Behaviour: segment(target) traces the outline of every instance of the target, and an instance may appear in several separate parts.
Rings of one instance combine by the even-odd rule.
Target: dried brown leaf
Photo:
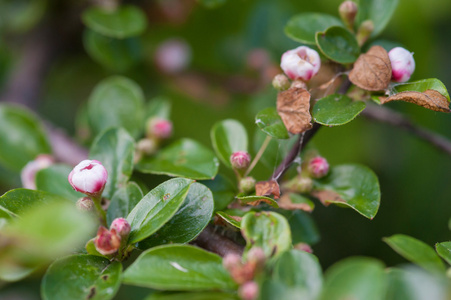
[[[273,195],[276,200],[280,197],[280,189],[279,185],[276,180],[268,180],[270,181],[265,181],[257,182],[255,186],[257,196],[268,196]],[[264,201],[266,201],[263,199],[258,202]],[[249,203],[247,203],[251,205],[253,204]],[[253,201],[256,202],[258,201]]]
[[[327,190],[315,190],[311,192],[311,195],[319,199],[322,204],[326,206],[328,206],[329,205],[331,201],[336,202],[345,202],[345,200],[343,200],[339,194],[333,191]]]
[[[424,93],[412,91],[401,92],[386,98],[380,98],[381,104],[383,104],[392,101],[403,101],[413,103],[424,107],[431,110],[441,112],[450,112],[448,99],[436,90],[426,90]]]
[[[374,91],[383,90],[387,88],[391,80],[392,72],[391,63],[387,51],[380,46],[373,46],[367,53],[361,54],[354,64],[354,66],[349,75],[349,80],[357,86],[365,90]]]
[[[255,201],[245,203],[247,204],[245,205],[257,206],[261,204],[263,202],[267,203],[267,204],[271,205],[273,204],[270,200],[263,198],[260,199]]]
[[[277,99],[277,110],[284,124],[289,132],[296,134],[304,132],[312,127],[311,120],[311,116],[309,111],[310,107],[310,99],[311,95],[306,89],[293,87],[285,91],[279,93]]]
[[[284,194],[280,199],[278,202],[280,208],[288,210],[301,210],[305,211],[310,212],[312,211],[312,207],[306,203],[293,203],[291,199],[289,194]]]

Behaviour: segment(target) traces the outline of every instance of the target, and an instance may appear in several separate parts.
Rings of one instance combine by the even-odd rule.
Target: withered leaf
[[[279,93],[277,99],[277,111],[283,122],[288,131],[294,134],[296,134],[304,132],[312,127],[311,120],[311,115],[309,111],[310,107],[310,98],[311,96],[309,92],[303,88],[293,87],[285,91]]]
[[[276,200],[280,197],[280,189],[279,185],[276,180],[270,180],[268,181],[261,181],[256,183],[255,187],[257,196],[268,196],[273,195]]]
[[[380,98],[381,105],[382,104],[392,101],[403,101],[413,103],[424,107],[431,110],[441,112],[451,112],[447,98],[437,91],[429,89],[423,92],[407,91],[398,93],[387,98]]]
[[[256,206],[260,205],[263,201],[264,202],[272,206],[274,204],[268,199],[262,198],[256,201],[248,202],[246,203],[247,205]]]
[[[329,190],[315,190],[311,192],[311,195],[319,199],[321,203],[325,206],[327,206],[331,203],[329,202],[345,202],[347,201],[343,200],[339,194],[333,191]]]
[[[288,210],[301,210],[309,212],[311,212],[313,209],[309,204],[305,203],[293,203],[290,197],[290,194],[284,194],[280,199],[278,202],[280,208],[282,208]]]
[[[380,46],[373,46],[367,53],[361,54],[354,64],[354,66],[349,75],[349,80],[357,86],[365,90],[372,91],[377,91],[386,89],[390,83],[392,72],[391,63],[387,51]]]

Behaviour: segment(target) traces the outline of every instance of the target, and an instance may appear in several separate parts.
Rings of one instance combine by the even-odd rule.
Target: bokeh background
[[[190,0],[124,1],[142,6],[149,18],[149,27],[145,34],[132,42],[127,53],[134,53],[125,68],[118,66],[118,61],[125,58],[119,50],[105,63],[100,63],[87,54],[80,14],[89,3],[83,1],[21,0],[14,1],[0,0],[0,89],[4,92],[8,87],[8,81],[22,64],[34,64],[33,59],[24,62],[24,57],[29,57],[30,40],[39,39],[41,28],[47,24],[61,24],[61,30],[52,30],[50,37],[44,38],[42,42],[58,44],[48,58],[32,102],[25,103],[44,119],[62,128],[82,142],[88,138],[83,131],[83,114],[79,113],[96,83],[111,74],[122,74],[136,80],[144,90],[147,99],[160,96],[168,97],[172,102],[172,117],[176,137],[190,137],[210,146],[209,130],[216,121],[227,118],[237,119],[247,126],[251,144],[255,130],[254,116],[260,109],[274,104],[277,95],[270,85],[271,76],[278,72],[277,66],[282,53],[299,45],[284,36],[283,27],[290,17],[301,12],[316,11],[336,15],[340,0],[293,1],[285,0],[229,0],[217,8],[210,9]],[[424,241],[430,245],[450,239],[449,219],[451,215],[451,157],[403,131],[359,117],[349,124],[334,128],[322,128],[312,142],[332,165],[347,163],[359,163],[369,166],[379,177],[382,194],[380,210],[374,220],[368,220],[352,210],[331,206],[326,208],[318,204],[312,214],[322,238],[313,248],[324,269],[340,259],[355,255],[371,256],[382,259],[388,266],[404,263],[404,259],[392,251],[381,239],[396,233],[407,234]],[[411,80],[438,77],[449,89],[451,85],[451,4],[450,0],[401,0],[397,10],[381,37],[400,43],[415,54],[416,70]],[[166,74],[155,63],[156,48],[169,38],[177,38],[186,41],[192,51],[189,66],[179,74]],[[407,103],[391,103],[386,105],[405,114],[418,125],[428,128],[451,139],[451,115],[435,112]],[[0,173],[0,189],[2,193],[20,186],[19,175],[1,166]],[[259,180],[267,177],[273,169],[258,168],[254,174]],[[31,278],[28,282],[35,290],[38,286]],[[146,180],[159,180],[150,176]]]

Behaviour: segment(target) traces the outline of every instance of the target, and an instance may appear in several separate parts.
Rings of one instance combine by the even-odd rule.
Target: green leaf
[[[291,240],[291,234],[289,225],[285,217],[275,212],[260,212],[262,213],[248,212],[243,218],[241,222],[241,231],[246,241],[246,252],[253,247],[259,247],[263,249],[267,257],[276,256],[288,250],[292,247]]]
[[[244,204],[251,203],[249,202],[261,201],[266,203],[275,208],[278,208],[279,206],[277,202],[273,199],[269,197],[263,196],[249,195],[251,196],[237,196],[237,200],[238,199]]]
[[[447,98],[448,102],[450,102],[450,97],[448,92],[444,84],[440,80],[434,78],[426,79],[408,83],[402,83],[393,85],[393,95],[400,92],[409,91],[424,92],[427,90],[435,90]]]
[[[142,249],[147,249],[158,245],[178,243],[186,243],[192,240],[200,234],[207,225],[212,217],[214,205],[213,196],[210,190],[205,186],[199,183],[193,183],[189,189],[189,191],[182,205],[175,215],[160,229],[156,233],[140,242],[139,241],[138,247]]]
[[[213,9],[221,6],[225,4],[227,0],[198,0],[198,2],[202,4],[204,6],[210,9]]]
[[[172,106],[170,100],[165,97],[157,97],[152,99],[151,99],[147,106],[146,113],[146,119],[153,117],[157,117],[168,120],[170,119],[171,107]]]
[[[287,217],[291,229],[292,239],[293,244],[300,243],[306,243],[310,245],[317,243],[320,239],[319,231],[312,217],[307,213],[300,210],[296,210],[291,213],[291,215]]]
[[[62,164],[55,164],[45,169],[40,170],[36,175],[36,183],[37,189],[43,191],[57,195],[69,200],[76,202],[80,198],[86,196],[81,193],[74,190],[70,184],[68,180],[68,176],[72,169],[70,166]]]
[[[91,147],[89,157],[96,160],[100,161],[106,169],[108,173],[108,179],[103,192],[102,197],[111,198],[118,189],[125,186],[133,171],[135,145],[132,137],[122,128],[112,128],[105,131],[95,139]]]
[[[216,123],[212,128],[210,133],[213,147],[217,155],[220,159],[226,166],[231,167],[230,157],[234,152],[241,151],[248,151],[248,141],[246,129],[244,127],[240,122],[231,119],[227,119]]]
[[[316,42],[319,48],[327,58],[342,64],[346,64],[353,63],[359,56],[360,52],[360,48],[354,34],[353,34],[348,30],[340,26],[329,27],[325,32],[316,32]]]
[[[354,101],[350,98],[344,95],[337,94],[333,94],[319,100],[317,102],[314,106],[312,113],[314,120],[318,123],[325,125],[332,126],[343,125],[351,121],[363,111],[366,106],[365,102],[361,101]]]
[[[92,59],[107,68],[116,71],[125,71],[127,70],[141,60],[142,56],[141,41],[135,37],[124,39],[117,39],[99,34],[90,30],[85,30],[83,37],[83,43],[87,53],[89,54]]]
[[[5,264],[2,264],[2,268],[0,271],[0,279],[6,282],[15,282],[23,279],[27,277],[33,273],[37,268],[33,267],[26,267],[13,265],[13,266]]]
[[[236,288],[236,285],[222,265],[222,259],[217,255],[193,246],[183,245],[166,245],[150,249],[142,253],[138,258],[123,274],[123,282],[128,284],[165,290],[191,291],[212,290],[232,290]]]
[[[380,191],[379,182],[377,176],[367,167],[355,164],[350,164],[346,165],[340,165],[332,168],[329,174],[325,177],[314,181],[316,190],[331,192],[333,193],[315,193],[314,195],[319,198],[325,204],[333,203],[350,207],[369,219],[373,219],[377,213],[380,203]]]
[[[142,34],[145,30],[147,26],[147,22],[145,14],[140,8],[129,5],[123,5],[114,10],[109,10],[99,7],[95,7],[93,6],[87,9],[82,15],[82,19],[85,25],[92,30],[98,33],[106,36],[120,39],[134,36]]]
[[[421,241],[412,237],[405,235],[401,234],[397,234],[390,237],[383,238],[383,241],[387,243],[391,248],[403,257],[408,260],[429,271],[435,272],[437,271],[442,272],[446,271],[443,263],[433,248]]]
[[[105,300],[112,299],[117,292],[119,288],[121,280],[122,265],[118,262],[110,262],[108,259],[97,256],[89,255],[73,255],[56,261],[50,266],[42,280],[41,291],[41,295],[44,300],[78,300],[83,299],[96,300]]]
[[[436,243],[435,248],[436,248],[436,252],[449,264],[451,265],[451,241],[446,242]]]
[[[332,26],[342,26],[341,21],[337,18],[333,16],[327,14],[317,13],[311,13],[303,13],[296,15],[289,20],[285,28],[285,34],[290,38],[298,42],[306,44],[315,45],[315,36],[317,32],[323,32],[328,28]]]
[[[272,137],[278,139],[287,139],[290,137],[286,128],[281,118],[278,114],[275,108],[270,107],[265,109],[264,109],[258,113],[255,118],[255,121],[257,125],[263,132]]]
[[[198,180],[215,178],[214,177],[218,171],[219,163],[212,151],[194,140],[185,138],[175,142],[161,150],[155,156],[143,158],[136,166],[140,172],[162,175],[187,177]]]
[[[125,77],[118,76],[114,76],[105,79],[98,84],[92,92],[88,101],[88,115],[90,123],[96,134],[97,134],[110,127],[122,127],[128,131],[135,138],[139,136],[143,128],[142,127],[144,115],[144,96],[140,87],[133,81]]]
[[[360,0],[358,4],[359,5],[358,12],[357,17],[356,15],[357,26],[361,26],[359,25],[366,20],[373,20],[374,29],[371,36],[374,37],[380,34],[384,29],[390,20],[398,4],[399,0]]]
[[[0,104],[0,162],[5,166],[15,171],[19,171],[30,161],[35,159],[38,154],[46,153],[50,153],[51,149],[43,128],[38,118],[26,109],[10,105]]]
[[[294,135],[289,139],[285,140],[271,139],[269,142],[267,147],[260,160],[264,165],[272,171],[286,156],[298,138],[298,135]],[[261,147],[267,136],[266,134],[259,130],[256,130],[254,137],[254,151],[258,152]]]
[[[335,264],[327,270],[325,277],[325,281],[321,295],[319,299],[323,300],[354,299],[377,300],[382,299],[386,288],[386,276],[384,272],[384,265],[379,261],[372,258],[355,257],[345,259]]]
[[[127,221],[131,224],[131,230],[129,238],[129,244],[133,244],[146,238],[154,233],[172,218],[184,201],[193,180],[191,180],[180,178],[176,178],[167,181],[161,184],[148,193],[134,208],[127,217]]]
[[[234,217],[224,212],[220,211],[219,211],[215,213],[218,216],[223,220],[229,224],[239,229],[241,229],[241,222],[236,220],[237,219],[233,218]]]
[[[219,174],[212,180],[201,181],[201,183],[205,185],[212,191],[214,200],[214,207],[215,211],[221,210],[226,208],[234,199],[234,198],[237,193],[237,189],[235,184],[231,180],[224,176]]]
[[[142,191],[140,187],[134,182],[128,182],[126,185],[116,190],[116,191],[112,197],[107,211],[107,223],[110,224],[114,219],[119,218],[124,218],[129,215],[132,210],[144,196]]]
[[[143,300],[236,300],[240,299],[233,294],[226,293],[220,292],[194,292],[190,293],[156,293],[149,296]]]

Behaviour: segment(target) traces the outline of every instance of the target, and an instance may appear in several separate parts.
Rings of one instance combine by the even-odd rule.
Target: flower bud
[[[48,167],[54,163],[53,157],[47,154],[40,154],[33,160],[28,162],[21,171],[21,179],[23,187],[27,189],[31,189],[35,190],[36,188],[35,177],[37,172]]]
[[[304,81],[300,80],[294,80],[291,84],[291,88],[300,88],[307,89],[307,85]]]
[[[239,151],[235,152],[231,155],[230,160],[232,167],[237,170],[244,170],[248,168],[250,164],[251,158],[249,154],[245,151]]]
[[[363,22],[362,23],[357,32],[356,37],[359,46],[361,46],[367,41],[374,29],[374,24],[371,20],[367,20]]]
[[[95,239],[94,240],[94,244],[97,251],[103,255],[109,255],[114,253],[118,251],[120,247],[121,243],[121,239],[114,229],[113,230],[109,230],[102,226],[100,226]]]
[[[266,261],[266,256],[262,248],[258,247],[252,247],[247,254],[247,263],[250,263],[254,265],[255,270],[262,270]]]
[[[223,263],[224,268],[230,272],[232,270],[236,268],[241,268],[242,266],[241,256],[237,254],[233,253],[229,253],[224,256],[222,265]]]
[[[320,178],[326,176],[329,171],[329,165],[326,159],[320,156],[314,157],[316,158],[311,159],[308,166],[308,170],[311,176],[315,178]]]
[[[154,59],[157,66],[161,71],[168,74],[172,74],[179,73],[185,69],[186,69],[190,62],[191,58],[191,50],[189,45],[185,41],[181,39],[173,38],[165,41],[159,45],[155,53]]]
[[[349,29],[353,30],[355,18],[358,11],[357,4],[353,1],[344,1],[339,7],[339,13],[341,18],[344,23]]]
[[[140,140],[139,140],[136,146],[136,150],[140,152],[140,153],[144,153],[147,155],[151,155],[155,153],[157,149],[157,145],[155,141],[152,139],[145,138]]]
[[[100,197],[101,193],[102,193],[108,178],[108,174],[105,168],[99,161],[95,160],[83,160],[71,171],[68,177],[69,182],[76,191],[81,192],[89,196]]]
[[[259,293],[259,289],[258,284],[254,281],[249,281],[240,286],[239,291],[238,289],[238,294],[242,300],[253,300],[257,299]]]
[[[313,253],[313,251],[309,244],[303,243],[299,243],[295,245],[294,244],[294,248],[298,250],[303,251],[310,253]]]
[[[129,234],[131,230],[131,227],[127,220],[123,218],[116,218],[112,223],[110,227],[110,231],[115,230],[118,235],[122,238],[127,237]]]
[[[76,203],[76,207],[81,211],[90,211],[93,209],[94,205],[94,204],[93,200],[89,197],[83,197],[79,199],[78,199]]]
[[[279,91],[283,91],[288,89],[290,87],[290,83],[288,78],[283,74],[279,74],[275,76],[272,82],[273,87],[277,90]]]
[[[309,177],[304,176],[299,174],[299,175],[294,178],[288,182],[284,184],[284,187],[288,189],[293,192],[300,193],[310,193],[313,187],[313,180]]]
[[[241,191],[245,193],[249,193],[253,191],[255,188],[256,180],[252,177],[247,176],[247,177],[242,178],[239,183],[239,187]]]
[[[157,117],[156,117],[149,119],[147,126],[147,136],[151,138],[161,139],[159,140],[168,139],[172,134],[172,122],[168,120]]]
[[[298,79],[302,80],[307,81],[317,74],[321,66],[321,62],[319,54],[314,50],[305,46],[301,46],[297,48],[287,51],[282,55],[281,62],[281,67],[285,73],[290,79],[294,80]]]
[[[388,54],[391,62],[392,70],[392,80],[396,82],[405,82],[409,80],[411,76],[415,69],[415,62],[413,57],[413,53],[412,53],[405,49],[401,47],[396,47],[390,50]]]

